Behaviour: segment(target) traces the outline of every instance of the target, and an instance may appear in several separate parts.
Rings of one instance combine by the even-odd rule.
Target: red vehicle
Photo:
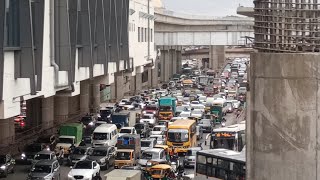
[[[146,114],[154,114],[156,117],[158,113],[158,107],[155,105],[148,105],[144,107],[144,110],[143,108],[141,115],[142,113],[142,116]]]
[[[16,116],[14,119],[15,129],[18,130],[23,130],[24,129],[26,125],[25,122],[26,116]]]

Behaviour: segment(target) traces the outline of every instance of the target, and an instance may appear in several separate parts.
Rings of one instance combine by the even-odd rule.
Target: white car
[[[163,125],[157,125],[155,126],[154,126],[150,134],[153,135],[164,135],[166,133],[167,129],[167,127]]]
[[[201,104],[193,104],[192,106],[191,104],[191,109],[195,109],[193,110],[197,109],[200,109],[204,111],[205,107],[205,105]]]
[[[84,160],[76,163],[72,168],[68,174],[68,180],[75,180],[80,179],[93,180],[95,177],[100,176],[100,165],[95,161],[88,160]]]
[[[119,137],[125,134],[137,134],[136,129],[133,127],[122,127],[119,132]]]
[[[134,110],[135,108],[135,106],[130,102],[126,102],[125,104],[121,105],[125,110]]]
[[[196,104],[200,104],[200,102],[198,101],[191,101],[191,106],[195,104],[198,105]]]
[[[179,117],[181,117],[186,118],[191,116],[191,111],[184,111],[180,113]]]
[[[197,117],[201,118],[203,114],[203,111],[200,109],[194,109],[191,113],[191,117]]]
[[[129,102],[131,101],[128,99],[123,99],[119,102],[119,106],[121,105],[125,105],[128,101]]]
[[[156,124],[156,117],[155,119],[154,114],[144,114],[140,120],[140,123],[145,123],[145,122],[149,124],[154,125]]]
[[[167,144],[166,143],[166,139],[164,135],[150,135],[149,139],[150,138],[152,138],[156,139],[156,144],[163,145]]]

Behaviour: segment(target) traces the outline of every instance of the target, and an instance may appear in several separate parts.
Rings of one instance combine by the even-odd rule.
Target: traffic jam
[[[247,77],[247,69],[251,63],[249,58],[236,58],[228,61],[219,72],[201,69],[191,63],[183,64],[182,74],[175,74],[168,83],[161,84],[159,88],[144,90],[135,96],[127,97],[114,104],[104,105],[96,114],[88,114],[76,122],[61,125],[57,134],[40,137],[34,142],[21,149],[18,157],[8,154],[0,156],[0,175],[10,178],[10,173],[17,173],[15,169],[23,164],[28,169],[24,179],[42,179],[46,180],[59,179],[77,180],[82,179],[88,180],[101,179],[113,180],[124,179],[130,180],[143,179],[219,179],[238,180],[245,179],[245,121],[246,95],[249,90],[249,83]],[[17,124],[23,128],[22,121],[17,119]]]

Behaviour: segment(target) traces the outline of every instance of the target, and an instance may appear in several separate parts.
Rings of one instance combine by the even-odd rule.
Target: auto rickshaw
[[[160,159],[153,159],[155,160],[151,160],[147,161],[146,167],[145,170],[147,172],[149,172],[152,167],[159,164],[164,164],[168,165],[168,161]]]
[[[187,119],[194,120],[198,123],[201,119],[202,118],[196,117],[188,117],[189,118]]]
[[[166,164],[159,164],[150,168],[149,173],[152,179],[164,179],[162,180],[166,179],[171,180],[176,179],[176,175],[175,172],[171,166]]]

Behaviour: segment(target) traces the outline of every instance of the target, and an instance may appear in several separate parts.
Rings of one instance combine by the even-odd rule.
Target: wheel
[[[14,166],[11,171],[11,173],[14,173],[15,169],[14,171]]]
[[[5,177],[6,178],[8,174],[8,170],[7,169],[4,173],[3,177]]]
[[[105,168],[105,170],[108,170],[109,168],[109,162],[107,162]]]

